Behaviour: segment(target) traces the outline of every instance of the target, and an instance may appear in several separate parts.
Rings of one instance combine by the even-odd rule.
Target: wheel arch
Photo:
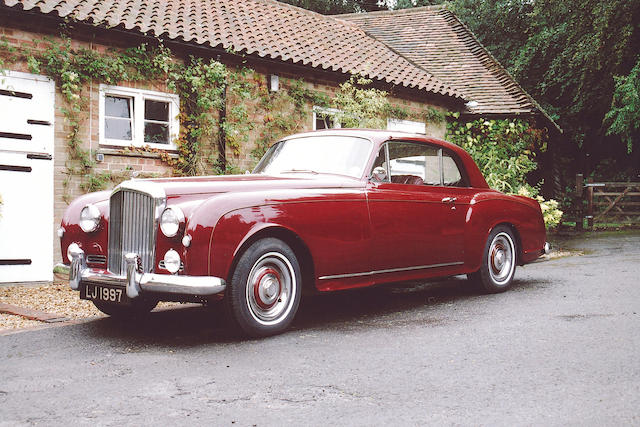
[[[297,258],[301,268],[302,282],[302,289],[303,293],[312,293],[316,291],[315,282],[315,268],[310,249],[300,236],[293,231],[284,227],[275,225],[271,225],[260,229],[247,236],[236,250],[227,276],[229,281],[241,256],[252,244],[261,239],[266,238],[277,238],[287,244],[293,251]]]

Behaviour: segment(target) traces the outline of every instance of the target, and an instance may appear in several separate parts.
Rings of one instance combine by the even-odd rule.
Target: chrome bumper
[[[545,242],[544,249],[544,254],[547,255],[551,252],[551,245],[547,242]]]
[[[71,261],[69,276],[69,283],[72,290],[79,290],[81,284],[91,283],[117,287],[125,287],[127,296],[134,299],[142,292],[154,292],[206,296],[222,293],[226,287],[225,281],[221,278],[208,276],[193,276],[165,275],[150,273],[138,273],[138,255],[131,253],[125,254],[126,270],[126,276],[117,275],[105,270],[88,268],[86,264],[86,258],[83,250],[79,248],[74,248],[70,251]]]

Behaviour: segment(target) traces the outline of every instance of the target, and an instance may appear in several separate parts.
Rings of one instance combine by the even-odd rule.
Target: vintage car
[[[60,227],[61,249],[70,268],[70,287],[111,316],[127,316],[151,311],[158,301],[182,301],[206,303],[223,299],[233,323],[249,336],[264,336],[282,332],[293,320],[303,293],[333,291],[403,281],[465,274],[488,292],[502,292],[511,286],[516,266],[532,262],[549,249],[539,203],[526,197],[506,195],[490,188],[470,156],[462,148],[434,138],[398,132],[343,129],[291,135],[273,145],[250,175],[129,180],[110,190],[80,196],[68,206]]]

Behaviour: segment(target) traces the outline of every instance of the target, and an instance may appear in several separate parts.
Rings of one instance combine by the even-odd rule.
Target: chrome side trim
[[[465,264],[463,262],[454,262],[450,263],[447,263],[418,266],[381,270],[366,272],[335,275],[323,276],[319,277],[318,280],[337,279],[357,277],[368,276],[379,274],[390,273],[398,272],[418,270],[452,266]]]

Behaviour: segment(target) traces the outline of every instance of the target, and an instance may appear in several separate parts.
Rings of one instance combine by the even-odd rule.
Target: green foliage
[[[260,159],[271,144],[286,135],[294,132],[301,127],[309,106],[318,106],[325,107],[329,105],[329,97],[325,94],[311,90],[305,87],[302,80],[292,80],[282,78],[280,90],[276,92],[269,92],[266,86],[261,83],[256,85],[256,90],[259,101],[258,107],[263,113],[263,122],[261,126],[261,131],[255,146],[251,154],[256,159]]]
[[[386,113],[390,110],[390,106],[387,96],[387,92],[374,88],[368,87],[372,82],[371,80],[354,74],[349,80],[340,85],[335,97],[332,102],[332,106],[341,111],[336,114],[336,119],[346,127],[355,127],[384,129],[386,126]]]
[[[521,85],[558,121],[572,145],[573,164],[584,164],[586,168],[593,169],[598,161],[612,156],[629,165],[635,160],[627,155],[629,140],[625,120],[618,113],[627,114],[618,110],[624,104],[622,92],[629,94],[628,86],[618,80],[615,84],[613,76],[630,76],[640,52],[640,0],[612,0],[604,2],[597,0],[484,0],[452,0],[448,6],[479,38],[488,49],[512,74]],[[614,115],[620,119],[612,131],[610,122],[602,123],[612,106],[612,99],[614,103]],[[618,98],[613,100],[615,87],[622,87],[617,93]],[[614,137],[606,136],[607,131]]]
[[[440,4],[444,2],[443,0],[396,0],[394,5],[393,2],[388,2],[389,8],[394,10],[411,8],[416,7],[428,6],[433,5]]]
[[[556,228],[561,222],[563,214],[563,211],[559,209],[559,202],[553,199],[547,200],[540,196],[535,188],[525,185],[519,188],[517,195],[519,195],[536,199],[540,205],[545,225],[548,229]]]
[[[562,213],[558,208],[558,202],[554,200],[545,201],[540,195],[537,188],[527,183],[527,175],[536,169],[535,155],[536,151],[544,151],[546,147],[546,135],[543,131],[533,128],[528,122],[521,120],[487,120],[481,119],[470,122],[460,122],[453,120],[448,123],[447,132],[448,140],[464,148],[472,157],[485,177],[490,187],[506,193],[523,195],[536,198],[540,202],[547,227],[554,227],[559,223]]]
[[[605,117],[605,123],[608,127],[607,130],[607,135],[619,135],[626,144],[628,153],[632,153],[634,144],[640,144],[640,59],[628,75],[620,77],[615,77],[615,88],[611,108]],[[637,145],[636,150],[640,149]]]
[[[544,145],[543,136],[540,131],[532,128],[529,123],[519,120],[486,120],[481,119],[470,122],[461,122],[453,121],[448,124],[447,135],[448,140],[462,147],[471,154],[484,176],[490,187],[506,193],[516,193],[521,186],[525,183],[527,174],[536,169],[535,150]]]

